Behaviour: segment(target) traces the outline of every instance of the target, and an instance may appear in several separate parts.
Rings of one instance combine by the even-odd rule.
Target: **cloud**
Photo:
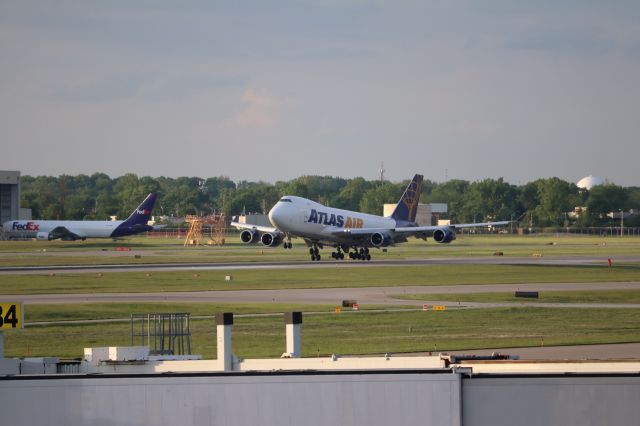
[[[258,91],[251,89],[246,89],[241,96],[241,101],[243,105],[243,109],[234,115],[227,123],[230,127],[256,129],[271,129],[276,127],[278,123],[278,112],[281,102],[275,97],[271,95],[264,90]]]

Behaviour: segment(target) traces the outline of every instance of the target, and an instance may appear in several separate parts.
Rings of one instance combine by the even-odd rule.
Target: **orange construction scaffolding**
[[[204,237],[203,232],[203,227],[208,224],[209,228],[207,245],[224,245],[225,241],[225,218],[224,214],[212,214],[212,215],[201,217],[193,215],[188,215],[185,217],[185,221],[191,224],[185,241],[184,246],[193,245],[200,245]]]

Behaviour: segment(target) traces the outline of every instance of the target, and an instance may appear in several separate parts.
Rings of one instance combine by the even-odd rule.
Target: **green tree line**
[[[382,215],[383,203],[396,203],[409,181],[395,183],[358,177],[350,179],[326,176],[304,176],[291,180],[272,183],[243,181],[235,182],[226,177],[139,177],[135,173],[112,178],[101,172],[93,175],[26,176],[21,177],[21,207],[31,208],[34,219],[101,220],[116,214],[119,218],[126,217],[150,191],[159,194],[153,214],[179,217],[188,214],[206,215],[214,212],[223,213],[228,217],[245,212],[267,212],[282,195],[296,195],[312,199],[326,205]],[[424,203],[448,203],[449,219],[455,223],[492,220],[518,220],[526,226],[605,226],[611,223],[606,213],[640,208],[640,187],[622,187],[611,183],[594,187],[589,191],[579,188],[573,183],[555,177],[536,180],[521,186],[512,185],[501,179],[486,179],[472,182],[455,179],[440,183],[425,179],[420,201]],[[587,211],[574,220],[568,213],[578,206],[585,207]],[[627,220],[627,226],[640,226],[640,220],[637,215]]]

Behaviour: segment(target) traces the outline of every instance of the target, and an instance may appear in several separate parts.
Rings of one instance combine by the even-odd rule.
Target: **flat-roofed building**
[[[20,218],[20,171],[0,171],[0,225],[4,222]]]
[[[433,216],[436,215],[439,217],[439,214],[445,213],[446,215],[447,209],[447,204],[441,203],[430,203],[426,204],[422,203],[419,203],[417,208],[416,215],[416,222],[421,226],[429,226],[433,224]],[[383,215],[387,216],[391,215],[397,204],[384,204],[383,209]]]

